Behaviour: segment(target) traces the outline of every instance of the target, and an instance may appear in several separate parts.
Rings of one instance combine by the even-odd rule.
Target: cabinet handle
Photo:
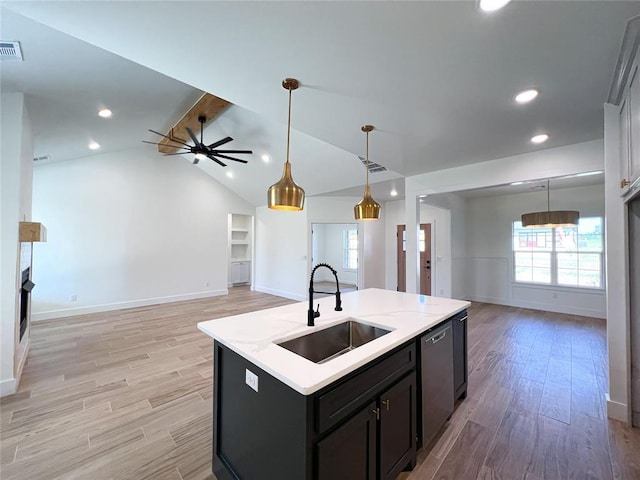
[[[380,418],[380,409],[378,408],[373,409],[372,411],[376,416],[376,420],[379,420]]]
[[[631,182],[626,179],[622,179],[620,182],[620,187],[623,188],[624,188],[630,184],[630,183]]]
[[[463,322],[467,320],[467,316],[465,316],[459,319],[457,319],[461,322]]]
[[[446,335],[446,329],[441,335],[435,336],[430,339],[432,342],[434,344],[438,342],[443,339]]]
[[[390,409],[390,400],[382,400],[382,404],[384,404],[386,408],[387,411],[391,410]]]

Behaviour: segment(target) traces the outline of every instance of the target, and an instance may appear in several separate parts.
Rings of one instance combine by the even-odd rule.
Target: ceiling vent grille
[[[44,155],[42,156],[34,157],[33,160],[35,162],[47,161],[51,160],[51,156],[49,155]]]
[[[21,50],[20,43],[17,41],[0,41],[0,61],[23,61],[22,51]]]
[[[369,173],[378,173],[382,172],[387,171],[387,168],[381,165],[374,162],[369,161],[369,163],[368,167]],[[366,166],[366,159],[362,157],[358,156],[358,157],[362,163]]]

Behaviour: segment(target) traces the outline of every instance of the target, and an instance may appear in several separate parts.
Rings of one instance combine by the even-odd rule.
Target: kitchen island
[[[307,303],[299,303],[200,323],[197,327],[214,339],[214,371],[213,466],[218,478],[266,479],[393,478],[401,471],[414,466],[416,446],[420,441],[420,346],[418,340],[467,308],[469,302],[375,289],[367,289],[343,295],[343,311],[333,311],[334,299],[330,297],[318,299],[320,314],[314,327],[307,327]],[[389,332],[324,363],[315,363],[277,344],[342,323],[351,319]],[[466,395],[466,332],[464,341],[465,369],[464,395]]]

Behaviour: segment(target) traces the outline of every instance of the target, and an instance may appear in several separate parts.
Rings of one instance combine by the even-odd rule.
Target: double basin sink
[[[363,323],[353,318],[348,318],[343,322],[321,330],[278,343],[278,345],[317,364],[325,363],[356,348],[391,332],[391,330]]]

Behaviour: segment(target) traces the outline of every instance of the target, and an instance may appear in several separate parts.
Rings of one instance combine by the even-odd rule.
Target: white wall
[[[0,397],[16,392],[17,380],[14,372],[23,359],[19,358],[15,362],[16,346],[16,325],[18,321],[19,267],[19,243],[18,239],[19,221],[31,219],[32,160],[33,156],[32,135],[28,114],[24,106],[24,94],[16,93],[1,94],[1,163],[0,174],[1,196],[0,220],[1,230],[0,263],[0,289],[1,293],[0,324]],[[26,355],[28,349],[26,345],[21,354]],[[39,263],[37,257],[33,263]]]
[[[354,223],[353,206],[361,199],[354,197],[312,197],[306,199],[304,210],[300,212],[286,212],[271,210],[264,206],[256,208],[256,290],[274,294],[297,300],[305,300],[307,296],[312,251],[311,238],[311,225],[315,223]],[[359,237],[360,249],[359,256],[358,285],[362,288],[384,288],[385,281],[384,234],[384,220],[359,223]]]
[[[357,281],[357,270],[347,270],[343,268],[343,259],[344,231],[351,229],[358,229],[358,224],[314,223],[313,228],[314,243],[316,243],[316,251],[312,256],[313,265],[320,263],[327,263],[333,267],[336,271],[340,282],[356,285]],[[319,269],[316,273],[315,279],[320,280],[333,282],[336,280],[328,269]]]
[[[512,223],[520,219],[522,213],[535,210],[546,205],[546,193],[542,191],[528,193],[467,199],[468,220],[467,225],[467,284],[468,298],[471,300],[543,310],[605,318],[605,289],[592,289],[530,285],[515,282],[513,276],[514,271],[512,249]],[[604,185],[597,185],[574,188],[551,190],[551,207],[563,210],[579,210],[581,217],[604,216]]]
[[[34,168],[33,214],[48,227],[48,242],[33,249],[39,265],[34,271],[36,287],[33,299],[34,319],[55,317],[224,294],[227,290],[227,234],[228,212],[253,215],[253,208],[242,199],[181,157],[163,157],[151,149],[142,148],[127,151],[41,165]]]
[[[255,290],[301,301],[306,298],[308,288],[307,269],[308,244],[309,240],[307,218],[307,206],[303,211],[295,212],[271,210],[266,205],[256,208],[255,253]]]

